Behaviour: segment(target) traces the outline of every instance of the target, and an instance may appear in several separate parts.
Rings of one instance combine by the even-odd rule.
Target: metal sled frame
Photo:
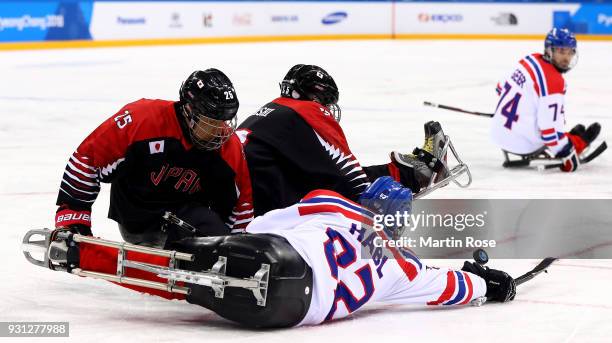
[[[518,154],[503,150],[502,151],[504,157],[504,161],[502,165],[504,168],[523,167],[529,166],[530,163],[536,161],[543,161],[541,162],[551,161],[552,159],[546,152],[546,147],[543,147],[533,152],[525,154]],[[515,159],[511,158],[513,156],[519,157]]]
[[[214,290],[216,298],[224,298],[225,287],[233,287],[248,289],[252,292],[259,306],[266,306],[270,268],[270,264],[262,264],[259,270],[251,278],[238,278],[225,275],[228,259],[224,256],[219,256],[218,260],[210,270],[198,272],[174,268],[177,260],[188,261],[193,261],[195,257],[191,254],[136,245],[123,242],[116,242],[108,240],[64,232],[60,232],[57,236],[58,239],[68,239],[72,234],[72,242],[104,246],[118,249],[117,270],[116,275],[85,270],[78,268],[72,269],[71,273],[80,276],[101,279],[122,284],[127,284],[174,293],[187,295],[190,291],[189,287],[177,286],[176,281],[210,287]],[[31,263],[41,267],[52,268],[52,261],[49,260],[48,251],[51,241],[52,230],[46,229],[42,230],[31,230],[27,232],[23,239],[22,249],[25,257]],[[157,256],[170,258],[168,267],[128,260],[126,254],[127,250]],[[158,282],[125,276],[125,268],[132,268],[151,273],[168,280],[166,283]],[[44,259],[40,260],[33,257],[32,252],[44,253]],[[34,240],[34,236],[43,236],[45,240]]]
[[[445,144],[443,148],[441,156],[446,156],[449,148],[458,164],[450,169],[449,169],[446,161],[440,161],[444,164],[444,168],[448,171],[449,175],[445,178],[435,183],[437,173],[434,172],[431,178],[429,185],[423,190],[414,195],[414,199],[418,199],[436,190],[449,184],[451,181],[461,188],[467,188],[472,182],[472,176],[468,166],[460,158],[453,145],[449,136],[445,135]],[[468,180],[464,183],[459,182],[458,179],[463,173],[467,174]]]

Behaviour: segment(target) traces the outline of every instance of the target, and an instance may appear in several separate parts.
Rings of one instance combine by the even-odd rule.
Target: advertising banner
[[[571,28],[576,33],[596,35],[612,34],[612,5],[595,3],[539,2],[475,2],[343,1],[107,1],[84,1],[74,0],[52,1],[0,1],[0,42],[24,42],[89,40],[104,41],[170,39],[264,37],[341,37],[346,34],[352,37],[412,37],[423,34],[436,36],[469,35],[496,35],[508,37],[514,35],[541,35],[554,26]]]
[[[426,33],[449,34],[542,34],[551,29],[553,21],[553,12],[558,11],[573,13],[581,5],[563,3],[553,4],[482,3],[431,3],[419,2],[417,3],[398,3],[396,7],[396,33],[401,34]]]
[[[566,27],[577,33],[584,34],[612,34],[612,5],[594,4],[581,4],[576,12],[559,10],[553,13],[553,25],[560,27]]]
[[[201,37],[247,36],[317,35],[350,33],[377,34],[389,34],[391,29],[391,18],[390,5],[385,3],[301,2],[292,3],[284,2],[153,2],[96,2],[94,6],[94,16],[91,26],[91,31],[94,39],[127,39],[150,38]]]
[[[16,2],[0,2],[0,42],[33,41],[58,40],[92,39],[89,29],[92,14],[93,2],[84,2],[70,1],[30,2],[26,1]]]

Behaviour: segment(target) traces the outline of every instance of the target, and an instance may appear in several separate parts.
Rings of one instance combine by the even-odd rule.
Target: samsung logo
[[[338,23],[342,21],[348,17],[348,14],[345,12],[339,11],[341,12],[337,12],[331,13],[322,18],[321,22],[325,25],[330,25]]]

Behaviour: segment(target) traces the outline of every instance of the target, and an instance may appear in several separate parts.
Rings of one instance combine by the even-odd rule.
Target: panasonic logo
[[[146,24],[146,19],[143,17],[132,18],[124,17],[117,17],[117,23],[123,25],[141,25]]]
[[[338,23],[344,20],[349,16],[346,12],[339,11],[341,12],[337,12],[331,13],[322,18],[322,24],[326,25],[330,25]]]

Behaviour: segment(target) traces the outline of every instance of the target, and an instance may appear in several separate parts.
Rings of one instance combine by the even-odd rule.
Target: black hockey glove
[[[479,276],[485,280],[487,287],[486,296],[488,301],[508,302],[514,299],[516,294],[516,284],[514,279],[505,272],[498,270],[488,268],[474,262],[465,261],[462,270],[463,271],[469,272]]]

